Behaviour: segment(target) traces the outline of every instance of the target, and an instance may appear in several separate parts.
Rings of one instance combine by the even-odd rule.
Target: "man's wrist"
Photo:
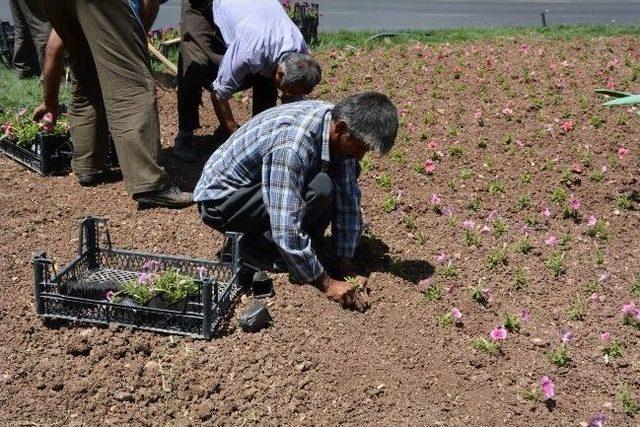
[[[319,277],[309,283],[313,286],[316,287],[322,291],[326,288],[325,283],[327,277],[326,272],[323,272]]]

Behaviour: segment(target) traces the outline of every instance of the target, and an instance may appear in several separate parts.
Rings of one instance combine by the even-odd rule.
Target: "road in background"
[[[640,0],[548,0],[544,1],[528,0],[400,0],[393,1],[381,0],[319,0],[321,13],[320,31],[336,31],[342,29],[356,30],[401,29],[419,29],[537,25],[541,23],[540,13],[548,9],[547,18],[549,24],[573,23],[600,24],[614,23],[621,24],[640,24]],[[177,26],[179,22],[180,8],[180,0],[169,0],[161,9],[155,27]],[[0,18],[4,20],[11,18],[7,0],[0,0]]]

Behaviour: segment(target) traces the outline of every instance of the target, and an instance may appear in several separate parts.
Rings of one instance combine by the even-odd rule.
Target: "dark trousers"
[[[20,77],[26,77],[39,75],[44,67],[44,60],[46,44],[51,30],[43,4],[43,0],[9,0],[9,3],[14,21],[15,35],[13,63],[16,71]]]
[[[179,50],[177,92],[178,103],[178,120],[179,130],[190,132],[200,127],[199,112],[203,88],[208,88],[215,79],[223,56],[227,50],[219,28],[214,24],[211,4],[211,0],[183,0],[181,15],[181,41]],[[253,92],[252,114],[256,115],[263,111],[276,105],[278,92],[273,78],[256,75],[250,75],[244,80],[241,90],[252,88]]]
[[[270,221],[263,200],[262,184],[259,183],[253,186],[239,189],[234,194],[224,201],[204,201],[198,203],[198,208],[204,223],[221,232],[229,231],[242,232],[243,236],[241,243],[241,255],[250,258],[250,263],[262,268],[269,268],[281,256],[271,238]],[[309,183],[304,197],[306,205],[304,216],[303,228],[312,239],[321,239],[331,220],[332,214],[332,183],[330,177],[325,173],[318,173]]]
[[[160,149],[160,127],[155,92],[155,81],[152,74],[148,55],[147,36],[138,19],[126,1],[45,0],[45,6],[52,25],[63,41],[68,53],[73,76],[72,99],[69,105],[69,119],[74,146],[73,169],[76,174],[94,173],[103,169],[108,147],[108,132],[112,134],[127,190],[132,195],[161,189],[166,184],[166,176],[163,168],[159,165]]]

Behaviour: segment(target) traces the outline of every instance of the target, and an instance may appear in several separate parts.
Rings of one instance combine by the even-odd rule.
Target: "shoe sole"
[[[192,201],[188,203],[174,204],[167,204],[155,202],[138,201],[138,210],[144,210],[157,208],[180,209],[184,209],[196,203]]]

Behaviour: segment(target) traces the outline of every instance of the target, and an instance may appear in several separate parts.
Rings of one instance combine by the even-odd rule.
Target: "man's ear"
[[[277,68],[276,74],[279,81],[282,82],[282,80],[284,76],[285,73],[284,68],[282,64],[279,64]]]
[[[341,134],[341,135],[348,132],[348,128],[346,122],[342,120],[339,121],[335,123],[335,127],[336,133]]]

